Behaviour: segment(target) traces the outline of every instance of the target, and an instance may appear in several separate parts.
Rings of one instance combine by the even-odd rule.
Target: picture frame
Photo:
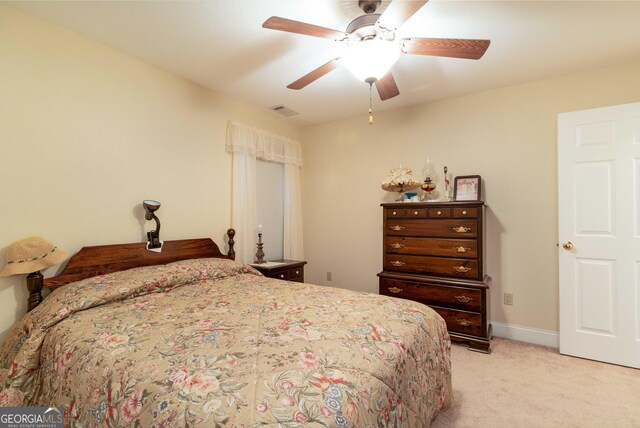
[[[480,175],[470,175],[466,176],[456,176],[454,180],[454,201],[480,201],[481,195],[481,179]]]

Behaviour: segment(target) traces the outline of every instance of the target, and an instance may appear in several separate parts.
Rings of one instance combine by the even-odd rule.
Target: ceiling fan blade
[[[294,82],[288,85],[287,88],[292,89],[298,90],[303,88],[336,68],[338,59],[339,58],[335,58],[312,71],[307,74]]]
[[[470,59],[479,59],[484,55],[490,44],[490,40],[460,39],[419,38],[402,39],[402,49],[403,53],[422,55],[426,55]]]
[[[292,20],[276,16],[272,16],[265,21],[261,26],[264,28],[288,32],[328,39],[341,40],[345,38],[347,34],[343,32],[302,22]]]
[[[391,72],[388,72],[386,75],[376,81],[375,84],[379,94],[381,100],[383,101],[396,96],[400,94],[400,93],[395,80]]]
[[[429,1],[427,0],[417,0],[413,1],[399,0],[395,0],[390,3],[378,20],[379,25],[387,29],[394,30],[398,28],[403,24]]]

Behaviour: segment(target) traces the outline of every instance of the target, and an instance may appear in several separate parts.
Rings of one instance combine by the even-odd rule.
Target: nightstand
[[[250,265],[267,277],[296,282],[304,282],[304,265],[308,262],[304,261],[280,259],[267,262],[266,264],[252,264]],[[271,263],[280,263],[277,265],[271,265]]]

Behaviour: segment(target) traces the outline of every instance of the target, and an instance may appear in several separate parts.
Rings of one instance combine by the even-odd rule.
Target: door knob
[[[562,245],[564,249],[569,250],[573,249],[574,246],[572,242],[568,241],[562,244]]]

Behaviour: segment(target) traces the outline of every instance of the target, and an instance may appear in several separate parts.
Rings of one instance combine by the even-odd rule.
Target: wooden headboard
[[[38,284],[29,284],[28,312],[37,306],[42,300],[41,292],[43,284],[51,290],[69,283],[92,277],[143,266],[160,265],[182,260],[201,258],[222,258],[235,259],[234,242],[235,230],[230,228],[227,232],[229,249],[227,256],[222,253],[217,245],[210,238],[164,241],[161,253],[155,252],[146,249],[146,243],[134,243],[84,247],[71,257],[63,271],[57,276],[41,280],[38,289]]]

